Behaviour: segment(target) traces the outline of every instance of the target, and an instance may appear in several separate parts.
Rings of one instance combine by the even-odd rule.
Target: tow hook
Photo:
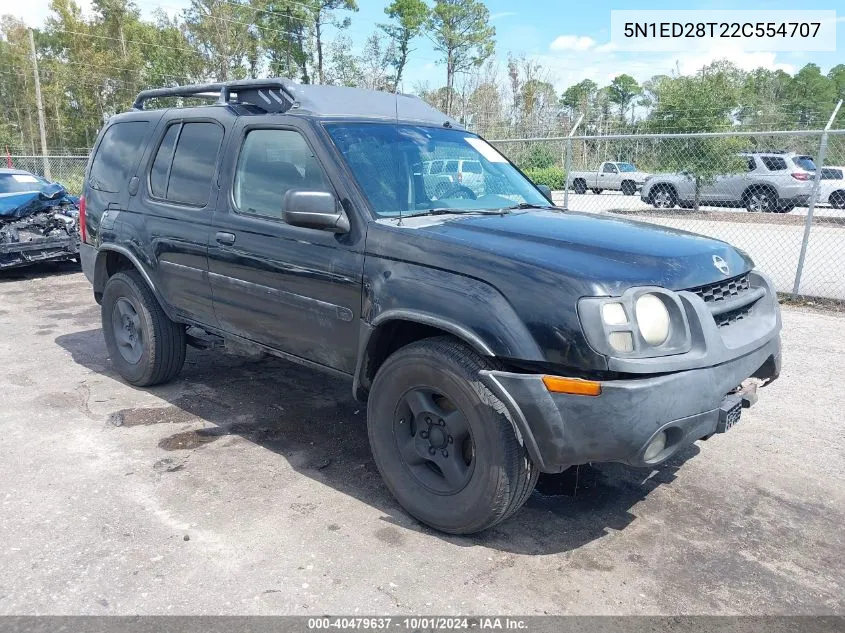
[[[742,397],[742,408],[749,408],[758,401],[758,396],[757,392],[758,386],[758,382],[752,378],[743,382],[735,393]]]

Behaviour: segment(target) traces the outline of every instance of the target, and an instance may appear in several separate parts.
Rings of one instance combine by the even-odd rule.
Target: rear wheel
[[[581,179],[576,179],[573,183],[573,189],[576,194],[582,194],[586,193],[587,188],[585,182]]]
[[[186,344],[185,327],[170,320],[166,315],[150,289],[135,270],[116,273],[109,278],[104,289],[101,307],[103,333],[112,362],[119,374],[128,382],[137,386],[150,386],[169,381],[179,373],[184,362]]]
[[[637,187],[635,183],[631,181],[623,181],[621,188],[623,195],[633,195],[637,192]]]
[[[602,193],[603,189],[597,188],[592,188],[591,191],[596,195],[598,195]]]
[[[656,185],[649,196],[650,203],[656,208],[661,209],[669,209],[674,207],[677,203],[677,196],[674,189],[668,185]]]
[[[836,209],[845,209],[845,190],[838,190],[831,193],[828,199],[831,206]]]
[[[510,516],[524,504],[536,484],[538,470],[517,438],[500,401],[477,380],[479,371],[492,368],[490,363],[459,342],[444,337],[424,340],[402,348],[387,359],[377,373],[369,396],[367,426],[374,459],[389,489],[401,505],[417,519],[441,531],[458,534],[470,534],[489,528]]]
[[[771,190],[765,188],[757,187],[749,189],[744,195],[743,200],[746,208],[748,212],[771,212],[776,210],[777,206],[777,198]]]

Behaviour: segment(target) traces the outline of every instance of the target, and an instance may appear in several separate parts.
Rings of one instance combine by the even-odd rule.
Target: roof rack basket
[[[141,91],[136,97],[132,107],[135,110],[143,110],[146,100],[165,97],[184,97],[217,98],[217,104],[226,105],[235,103],[252,105],[269,113],[284,112],[291,108],[295,101],[290,89],[294,84],[287,78],[271,78],[267,79],[251,79],[153,89]]]

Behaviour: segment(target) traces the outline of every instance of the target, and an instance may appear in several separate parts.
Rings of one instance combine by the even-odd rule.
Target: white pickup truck
[[[569,186],[578,194],[584,194],[589,188],[594,194],[599,194],[604,190],[617,190],[626,195],[634,195],[642,186],[650,174],[638,171],[632,163],[624,162],[606,161],[601,164],[597,171],[579,172],[572,172],[568,179]]]

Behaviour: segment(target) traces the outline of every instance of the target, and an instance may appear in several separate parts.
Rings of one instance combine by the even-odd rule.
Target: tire
[[[367,417],[368,434],[375,462],[389,490],[406,511],[420,521],[440,531],[455,534],[471,534],[487,529],[512,515],[521,507],[533,491],[539,472],[518,440],[502,404],[478,379],[479,371],[495,367],[461,343],[446,336],[419,341],[402,348],[389,357],[379,369],[370,392]],[[460,445],[460,452],[449,449]]]
[[[655,208],[662,209],[670,209],[675,207],[677,203],[677,195],[674,188],[669,185],[657,185],[651,190],[649,197],[649,201]]]
[[[637,187],[635,183],[631,181],[623,181],[621,186],[621,190],[624,195],[630,196],[635,194],[637,190]]]
[[[742,199],[745,207],[748,212],[771,212],[777,210],[777,198],[772,191],[767,188],[759,187],[752,187],[745,192]]]
[[[108,279],[104,289],[101,306],[102,325],[107,348],[115,369],[128,383],[142,387],[151,386],[169,381],[179,373],[185,360],[186,344],[185,327],[170,320],[166,315],[152,292],[136,270],[117,272]]]
[[[835,209],[845,209],[845,190],[838,190],[830,193],[828,200],[830,205]]]
[[[592,188],[591,190],[593,194],[598,195],[602,193],[603,189],[597,188]]]
[[[792,211],[795,207],[795,204],[789,203],[790,204],[785,204],[778,207],[777,212],[780,213],[788,213]]]
[[[585,182],[581,179],[576,179],[573,183],[573,189],[576,194],[582,194],[586,193],[587,188]]]

